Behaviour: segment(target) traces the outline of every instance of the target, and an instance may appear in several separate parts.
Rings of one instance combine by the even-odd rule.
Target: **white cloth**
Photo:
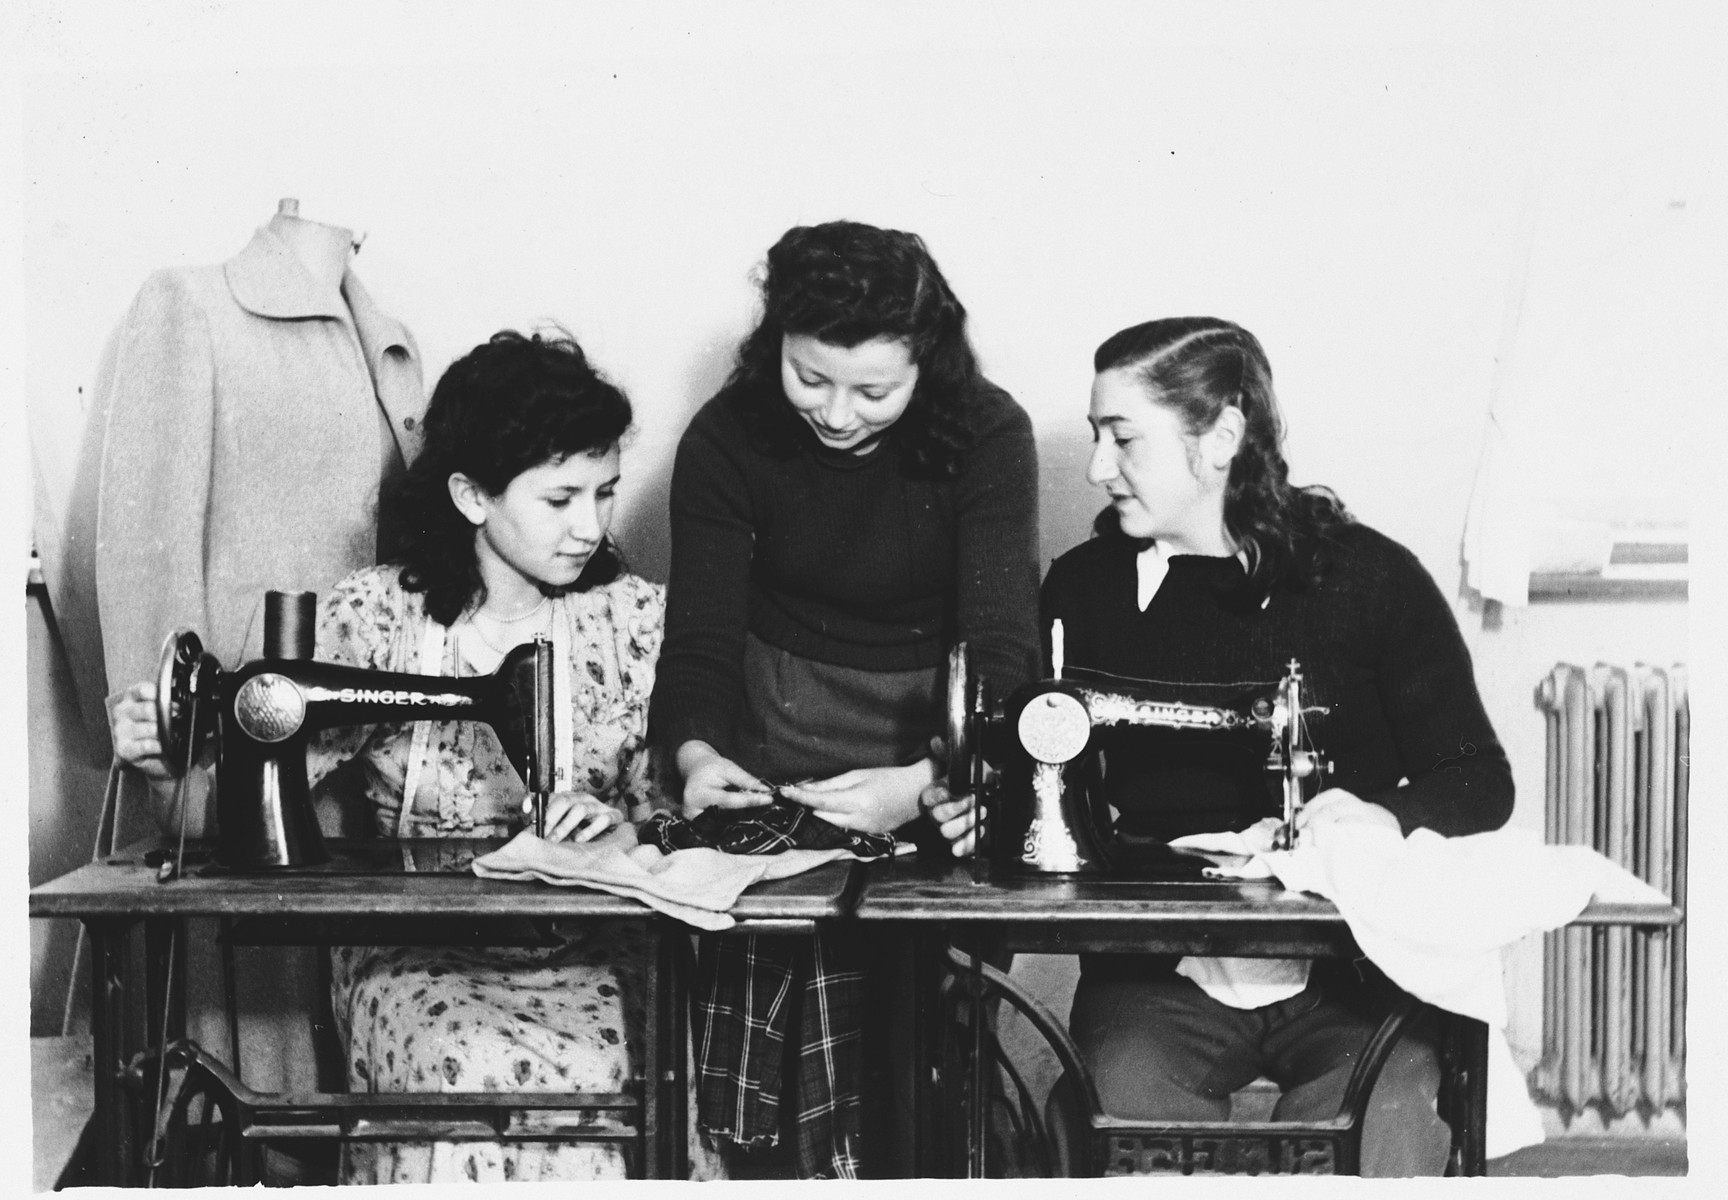
[[[1311,963],[1308,959],[1221,957],[1187,956],[1177,964],[1176,973],[1191,979],[1215,1001],[1237,1009],[1256,1009],[1288,999],[1302,992],[1307,985]]]
[[[1192,980],[1214,1000],[1237,1009],[1258,1008],[1292,998],[1306,988],[1312,962],[1308,959],[1187,956],[1178,963],[1175,972]],[[1244,862],[1214,869],[1235,878],[1268,877],[1272,870],[1262,855],[1272,847],[1272,835],[1280,821],[1268,817],[1244,831],[1193,835],[1172,840],[1172,846],[1244,857]]]
[[[1607,902],[1666,904],[1670,899],[1588,846],[1546,846],[1534,832],[1508,829],[1450,839],[1422,828],[1405,837],[1377,825],[1339,823],[1307,837],[1294,851],[1266,852],[1255,860],[1288,887],[1324,896],[1336,904],[1362,951],[1398,986],[1436,1007],[1483,1021],[1490,1027],[1486,1156],[1499,1157],[1543,1140],[1541,1121],[1505,1038],[1507,1011],[1500,950],[1526,935],[1560,928],[1574,919],[1594,897]],[[1241,877],[1239,869],[1223,868],[1216,873]]]
[[[499,849],[474,859],[473,873],[484,878],[539,881],[559,886],[582,886],[637,899],[651,907],[703,930],[725,930],[737,923],[728,912],[748,885],[765,880],[787,878],[834,860],[857,857],[847,850],[788,850],[773,854],[738,855],[707,848],[693,848],[664,853],[654,846],[636,843],[634,828],[620,827],[590,843],[548,842],[525,830]]]

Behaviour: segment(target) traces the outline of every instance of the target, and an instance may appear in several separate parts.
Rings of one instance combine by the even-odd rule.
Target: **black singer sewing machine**
[[[197,761],[208,736],[216,736],[217,864],[228,871],[318,866],[328,858],[309,796],[305,751],[312,733],[333,727],[382,721],[456,719],[490,724],[507,756],[536,798],[536,829],[542,828],[545,800],[552,789],[553,703],[552,645],[543,639],[511,650],[492,675],[462,679],[376,671],[313,660],[315,594],[272,592],[266,594],[263,658],[226,671],[191,631],[171,634],[164,645],[157,690],[158,732],[164,758],[177,775]]]
[[[946,736],[950,751],[947,782],[950,792],[981,797],[980,855],[992,871],[1011,876],[1198,875],[1204,862],[1166,848],[1107,843],[1100,829],[1108,820],[1098,767],[1097,731],[1115,726],[1180,730],[1199,738],[1255,730],[1270,738],[1265,770],[1278,777],[1283,805],[1273,847],[1285,850],[1295,844],[1297,811],[1333,766],[1311,743],[1306,721],[1300,663],[1291,659],[1281,680],[1248,690],[1230,705],[1200,705],[1158,698],[1133,683],[1085,673],[1063,678],[1061,622],[1053,623],[1053,676],[1021,687],[1005,704],[993,699],[988,682],[972,670],[968,648],[963,642],[950,653],[946,702]]]

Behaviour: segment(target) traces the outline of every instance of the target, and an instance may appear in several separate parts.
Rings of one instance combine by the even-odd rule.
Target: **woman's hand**
[[[976,846],[976,830],[978,818],[976,795],[952,796],[945,784],[938,782],[925,787],[919,799],[920,807],[929,814],[950,846],[950,850],[955,857],[964,857],[972,853]]]
[[[704,742],[694,740],[682,743],[676,754],[676,765],[684,780],[683,803],[685,815],[691,817],[710,807],[733,808],[759,807],[770,803],[772,796],[768,786]]]
[[[562,792],[551,795],[546,806],[544,840],[549,841],[571,840],[577,842],[591,841],[612,826],[622,823],[623,817],[618,811],[592,795],[576,792]],[[534,798],[531,794],[524,798],[522,807],[525,814],[532,814]]]
[[[164,757],[158,734],[155,683],[142,682],[129,687],[115,702],[110,711],[110,726],[115,755],[125,764],[138,770],[153,782],[165,782],[175,777]]]
[[[814,810],[815,815],[840,828],[867,833],[890,833],[918,816],[920,794],[935,778],[936,766],[926,758],[908,766],[858,769],[824,780],[795,785],[783,785],[779,790],[783,795]]]
[[[1323,840],[1327,829],[1341,825],[1380,825],[1403,837],[1403,831],[1397,817],[1383,806],[1365,801],[1342,788],[1333,788],[1321,792],[1299,809],[1295,818],[1296,831],[1308,834],[1317,840]]]

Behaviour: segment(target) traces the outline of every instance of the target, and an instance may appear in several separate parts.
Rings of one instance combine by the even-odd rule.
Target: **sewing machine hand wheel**
[[[216,657],[204,651],[200,638],[190,630],[180,630],[168,635],[164,642],[159,663],[156,697],[157,733],[164,761],[175,776],[180,776],[197,758],[216,717],[214,679],[220,668]]]
[[[948,758],[945,784],[951,796],[969,795],[973,790],[973,761],[978,751],[972,720],[972,709],[976,687],[971,666],[969,646],[964,642],[959,642],[949,651],[945,738]]]

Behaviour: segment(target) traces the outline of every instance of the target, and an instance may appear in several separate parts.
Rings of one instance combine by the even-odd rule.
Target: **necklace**
[[[501,646],[490,638],[478,618],[484,616],[499,626],[502,631],[536,616],[545,609],[550,602],[551,596],[542,596],[540,602],[530,609],[512,618],[500,618],[485,612],[483,608],[475,612],[468,622],[469,626],[485,645],[495,654],[502,656],[520,642],[507,637],[505,645]]]
[[[509,617],[502,617],[488,611],[484,604],[476,611],[476,615],[483,615],[500,625],[508,625],[520,622],[538,614],[550,602],[551,596],[543,594],[537,603],[520,613]]]

